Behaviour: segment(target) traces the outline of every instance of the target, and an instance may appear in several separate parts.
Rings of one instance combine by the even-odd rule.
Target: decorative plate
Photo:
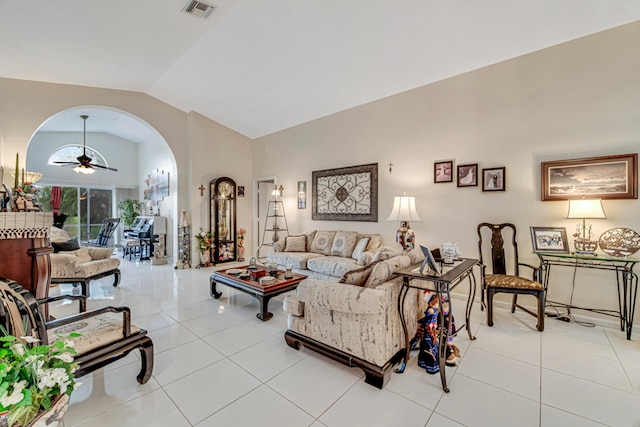
[[[640,250],[640,234],[629,228],[614,228],[604,232],[599,239],[599,244],[602,251],[611,256],[629,256]]]
[[[244,273],[246,273],[246,270],[244,269],[229,269],[225,272],[228,274],[234,275],[238,275]]]

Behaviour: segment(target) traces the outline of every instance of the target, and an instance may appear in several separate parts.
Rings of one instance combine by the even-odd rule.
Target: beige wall
[[[285,200],[289,228],[295,233],[310,229],[340,229],[381,232],[386,241],[392,241],[399,223],[384,221],[390,213],[393,197],[404,192],[417,197],[417,206],[423,222],[412,223],[419,242],[434,247],[448,241],[459,243],[465,256],[477,257],[476,225],[481,222],[514,222],[518,228],[521,259],[538,264],[531,252],[529,226],[561,226],[573,233],[576,220],[565,220],[566,202],[540,202],[540,165],[542,161],[639,152],[640,139],[640,22],[528,55],[374,102],[258,139],[254,146],[254,176],[276,175],[286,189]],[[379,162],[379,223],[311,221],[311,200],[306,210],[297,210],[295,202],[296,181],[306,180],[311,194],[311,171]],[[455,164],[478,163],[480,168],[506,166],[506,191],[490,193],[477,188],[457,188],[455,183],[433,184],[433,161],[455,159]],[[617,307],[613,275],[601,275],[589,270],[579,271],[574,303],[578,305]],[[596,235],[614,227],[628,227],[640,232],[639,200],[608,200],[603,203],[609,219],[592,221]],[[550,298],[567,301],[570,293],[570,272],[557,270],[552,279]],[[395,165],[391,174],[386,167],[389,161]]]
[[[202,204],[207,198],[200,198],[197,189],[201,182],[206,186],[212,175],[227,175],[241,182],[245,172],[249,177],[252,166],[251,157],[251,141],[247,138],[197,114],[183,112],[150,96],[141,93],[67,85],[61,85],[10,79],[0,79],[0,158],[0,162],[8,172],[15,168],[15,154],[19,152],[20,158],[24,159],[30,139],[44,121],[58,112],[78,106],[102,106],[126,112],[144,121],[156,130],[168,145],[177,169],[177,176],[171,180],[172,190],[177,197],[170,203],[175,214],[166,214],[176,218],[180,209],[188,209],[195,231],[203,224],[208,224],[208,216],[202,208]],[[140,182],[134,184],[142,192],[144,175],[150,171],[138,170]],[[178,220],[171,220],[169,224],[173,233]],[[153,159],[155,153],[139,153],[139,159],[146,155]],[[162,166],[156,166],[162,169],[167,159],[158,159]],[[169,253],[175,255],[175,244]],[[249,205],[245,215],[250,215],[251,210]],[[138,166],[147,166],[146,160]],[[197,259],[197,252],[192,255]],[[6,173],[5,182],[9,180]],[[191,247],[195,252],[195,244]]]

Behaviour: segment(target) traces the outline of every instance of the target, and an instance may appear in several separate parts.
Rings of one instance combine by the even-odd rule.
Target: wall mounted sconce
[[[298,181],[298,209],[306,209],[306,181]]]

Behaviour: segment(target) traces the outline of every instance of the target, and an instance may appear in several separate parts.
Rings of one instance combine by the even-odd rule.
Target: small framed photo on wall
[[[457,187],[465,187],[478,186],[478,164],[468,164],[464,165],[457,165]]]
[[[434,183],[444,183],[453,182],[453,161],[444,161],[440,162],[434,162]]]
[[[245,197],[245,187],[243,186],[238,186],[237,189],[237,193],[238,197]]]
[[[482,170],[482,192],[497,191],[505,191],[505,167],[500,167],[496,168],[486,168]]]

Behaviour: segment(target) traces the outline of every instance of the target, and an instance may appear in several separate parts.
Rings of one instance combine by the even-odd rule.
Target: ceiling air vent
[[[197,0],[190,0],[184,7],[181,11],[203,18],[208,18],[215,9],[217,7]]]

